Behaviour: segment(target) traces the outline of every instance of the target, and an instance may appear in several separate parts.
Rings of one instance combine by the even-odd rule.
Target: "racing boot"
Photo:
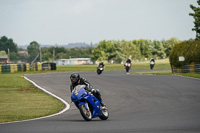
[[[102,100],[100,100],[101,102],[100,101],[101,107],[101,109],[107,109],[105,104],[104,104]]]
[[[100,92],[98,89],[92,89],[92,92],[95,97],[99,100],[101,105],[101,109],[106,109],[106,105],[103,103]]]

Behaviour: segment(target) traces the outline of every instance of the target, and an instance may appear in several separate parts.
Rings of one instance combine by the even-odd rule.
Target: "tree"
[[[180,43],[181,43],[181,41],[174,37],[172,38],[171,38],[165,42],[164,46],[166,55],[168,58],[172,49],[175,45],[175,44]]]
[[[3,36],[2,38],[1,36],[0,43],[0,50],[6,51],[7,54],[10,54],[8,55],[11,61],[17,61],[18,56],[17,53],[17,48],[18,50],[17,43],[16,45],[13,41],[13,39],[9,39],[5,36]]]
[[[122,43],[118,41],[113,41],[114,45],[113,44],[114,50],[114,52],[112,54],[112,58],[110,59],[114,60],[115,63],[120,63],[126,59],[126,55],[124,53],[123,55]]]
[[[155,48],[154,54],[161,58],[165,58],[166,56],[165,49],[162,42],[154,40],[153,43],[154,41],[154,47],[155,45],[154,50]]]
[[[18,53],[19,60],[23,62],[28,62],[28,60],[30,56],[31,55],[28,55],[24,53],[20,53],[19,55]]]
[[[127,41],[123,40],[122,43],[122,51],[123,53],[126,57],[126,59],[130,57],[130,55],[133,59],[137,59],[141,57],[141,53],[139,47],[138,48],[135,44],[134,45],[132,41]]]
[[[40,52],[39,51],[40,46],[36,41],[32,41],[34,42],[31,42],[29,46],[27,48],[28,52],[30,56],[29,58],[29,62],[32,62],[37,56]],[[39,58],[36,60],[39,61]]]
[[[7,55],[5,51],[0,51],[0,56],[2,56]]]
[[[195,12],[193,13],[189,13],[190,16],[193,16],[194,20],[194,28],[191,30],[196,31],[196,39],[199,40],[200,38],[200,7],[196,7],[192,5],[190,5],[190,8]],[[200,0],[197,0],[198,5],[200,6]]]
[[[2,38],[1,36],[0,43],[0,49],[6,51],[7,55],[8,54],[8,50],[9,48],[10,52],[17,52],[17,46],[13,41],[13,39],[9,39],[5,36],[3,36]]]
[[[110,41],[102,40],[104,41],[102,41],[94,48],[92,52],[93,56],[92,55],[92,60],[100,60],[98,61],[103,60],[108,60],[112,59],[113,55],[112,54],[114,51],[113,43]]]
[[[152,56],[151,49],[150,45],[148,40],[138,39],[140,40],[133,41],[134,44],[135,42],[135,44],[139,49],[141,53],[142,56],[146,58],[150,58]]]

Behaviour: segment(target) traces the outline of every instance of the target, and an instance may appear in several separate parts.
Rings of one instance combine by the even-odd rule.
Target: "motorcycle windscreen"
[[[85,85],[77,85],[72,92],[71,99],[74,101],[76,101],[80,99],[82,95],[85,91],[85,89],[84,91]]]
[[[74,88],[73,93],[78,93],[81,89],[87,87],[84,85],[78,85]]]

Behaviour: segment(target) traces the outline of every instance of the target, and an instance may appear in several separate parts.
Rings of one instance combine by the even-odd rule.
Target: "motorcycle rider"
[[[126,64],[125,62],[124,66],[126,70],[127,74],[129,74],[129,70],[131,67],[131,59],[129,57],[126,61]]]
[[[131,59],[129,57],[126,61],[126,63],[130,63],[131,65]]]
[[[105,65],[104,65],[103,61],[101,61],[98,66],[98,67],[102,66],[104,68]]]
[[[155,64],[155,60],[152,58],[150,61],[150,69],[152,70]]]
[[[95,89],[92,89],[92,87],[90,83],[83,77],[80,77],[79,73],[72,73],[70,77],[71,81],[70,89],[71,93],[75,87],[75,86],[80,85],[86,85],[85,90],[88,92],[90,92],[99,100],[102,107],[103,108],[105,108],[105,105],[102,100],[101,95],[99,91]]]
[[[130,68],[131,66],[131,59],[129,57],[126,61],[125,65],[124,63],[125,68],[127,64],[130,64]]]

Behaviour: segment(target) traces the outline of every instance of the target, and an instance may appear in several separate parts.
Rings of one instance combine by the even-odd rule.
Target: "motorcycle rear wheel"
[[[86,121],[90,121],[92,119],[92,115],[88,105],[87,103],[87,107],[86,109],[85,105],[80,105],[79,108],[80,112],[82,116]],[[87,110],[87,108],[88,108],[88,109]]]

